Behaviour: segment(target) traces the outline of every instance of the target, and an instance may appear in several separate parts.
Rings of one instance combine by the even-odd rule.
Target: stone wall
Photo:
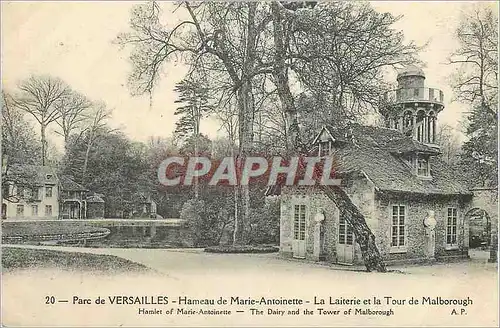
[[[334,263],[337,262],[336,246],[337,242],[339,213],[338,209],[332,201],[320,190],[316,187],[283,187],[281,197],[280,236],[280,252],[284,257],[292,257],[293,223],[293,216],[294,206],[302,204],[306,205],[306,258],[316,260],[313,256],[314,244],[314,226],[315,228],[314,216],[320,209],[324,211],[325,218],[324,225],[324,251],[325,261]],[[368,226],[374,231],[378,228],[378,222],[373,215],[375,208],[373,184],[363,176],[357,176],[349,180],[343,179],[344,188],[351,199],[365,217]],[[354,264],[363,264],[360,248],[358,244],[354,241]]]
[[[426,232],[422,221],[428,216],[429,210],[434,210],[437,223],[435,230],[435,259],[440,260],[458,257],[467,257],[469,228],[464,216],[470,207],[470,199],[465,196],[426,196],[394,194],[383,194],[375,191],[373,184],[365,176],[359,175],[348,180],[343,179],[343,187],[353,202],[365,217],[367,224],[376,237],[375,241],[381,254],[388,263],[429,261],[426,244]],[[306,204],[306,258],[316,260],[313,255],[314,245],[314,217],[318,210],[323,209],[325,216],[324,255],[327,262],[337,262],[336,250],[338,231],[338,216],[339,212],[334,203],[316,187],[283,187],[281,197],[280,238],[280,253],[286,257],[292,257],[293,223],[293,215],[294,205]],[[396,251],[391,245],[392,205],[406,205],[406,249],[402,248]],[[446,224],[448,207],[456,207],[458,212],[457,233],[457,247],[449,248],[446,244]],[[355,242],[354,264],[363,264],[361,253],[359,245]]]
[[[423,221],[428,215],[430,209],[435,212],[436,225],[435,230],[435,258],[439,260],[451,257],[466,257],[468,246],[468,225],[465,219],[465,214],[469,208],[469,202],[461,197],[457,196],[429,196],[407,195],[383,194],[377,193],[375,200],[376,202],[376,211],[375,215],[378,219],[379,224],[379,228],[376,233],[377,245],[382,255],[388,263],[408,261],[414,262],[425,261],[429,260],[426,253],[426,233]],[[392,205],[404,205],[406,208],[406,228],[407,232],[406,251],[391,248]],[[457,226],[457,247],[452,248],[446,247],[446,235],[447,213],[448,206],[457,208],[458,219]]]
[[[157,226],[153,224],[149,225],[125,226],[107,226],[111,233],[105,238],[99,240],[93,243],[126,247],[140,246],[138,247],[152,245],[166,247],[193,247],[193,242],[188,228],[184,226],[175,227],[167,226]],[[106,224],[100,224],[100,226],[106,226]]]
[[[310,187],[284,187],[282,191],[281,200],[280,233],[280,253],[286,257],[292,257],[292,244],[294,228],[293,225],[294,205],[306,205],[306,258],[312,258],[314,243],[314,225],[313,218],[319,209],[323,209],[325,217],[324,226],[325,227],[324,246],[326,260],[330,262],[336,262],[336,257],[335,250],[337,231],[338,210],[333,202],[326,197],[320,190]]]

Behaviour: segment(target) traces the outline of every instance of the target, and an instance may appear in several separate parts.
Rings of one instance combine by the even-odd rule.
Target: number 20
[[[45,304],[55,304],[55,297],[53,296],[46,296],[45,299]]]

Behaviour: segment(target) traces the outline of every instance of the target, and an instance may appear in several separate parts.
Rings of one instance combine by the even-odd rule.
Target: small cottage
[[[386,263],[430,261],[439,259],[468,257],[469,235],[468,221],[464,218],[471,207],[473,193],[460,183],[452,170],[438,158],[440,152],[435,140],[437,115],[444,107],[442,90],[424,87],[425,74],[417,67],[409,67],[398,75],[399,89],[386,95],[384,105],[380,110],[386,121],[386,128],[353,124],[347,127],[324,126],[319,132],[312,145],[312,154],[321,157],[332,156],[336,165],[336,177],[341,179],[341,186],[363,215],[367,224],[375,236],[376,244]],[[362,264],[361,252],[347,218],[343,217],[333,201],[316,186],[286,186],[281,188],[270,188],[270,193],[280,194],[281,202],[280,231],[280,251],[283,256],[345,264]]]
[[[73,180],[71,176],[57,174],[55,169],[49,166],[33,165],[22,165],[16,164],[9,167],[9,170],[3,169],[2,180],[3,195],[2,204],[2,218],[19,220],[58,219],[80,219],[104,217],[104,202],[101,197],[87,199],[90,190]],[[91,208],[89,215],[87,207],[90,203]]]

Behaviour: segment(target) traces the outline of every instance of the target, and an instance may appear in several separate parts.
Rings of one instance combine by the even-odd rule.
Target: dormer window
[[[420,155],[419,155],[417,159],[417,175],[423,177],[429,177],[430,175],[430,166],[428,157]]]
[[[319,157],[328,156],[331,154],[332,145],[331,141],[324,141],[319,143],[318,152]]]
[[[51,174],[47,174],[46,177],[47,181],[48,180],[52,179],[53,175]]]
[[[343,136],[343,131],[333,130],[329,130],[325,125],[321,130],[315,138],[312,143],[317,150],[318,151],[314,153],[319,157],[331,156],[335,151],[338,147],[342,147],[342,145],[346,142],[343,138],[348,139],[347,131],[345,136]],[[335,132],[335,137],[333,136]]]
[[[421,178],[425,178],[430,179],[431,177],[430,166],[429,155],[423,154],[418,154],[412,153],[414,154],[409,154],[400,158],[408,167],[414,174]]]
[[[318,149],[317,157],[322,157],[331,155],[335,140],[330,131],[324,127],[323,127],[320,132],[316,137],[313,142],[314,145],[317,145]]]

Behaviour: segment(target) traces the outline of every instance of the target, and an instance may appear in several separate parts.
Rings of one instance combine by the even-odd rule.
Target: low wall
[[[86,246],[103,247],[192,247],[193,245],[189,230],[183,219],[164,219],[160,220],[152,219],[110,219],[64,220],[36,220],[30,221],[22,220],[10,220],[2,222],[3,231],[7,230],[9,236],[21,235],[38,235],[43,231],[45,235],[50,230],[50,234],[56,236],[68,230],[72,231],[81,227],[91,227],[95,230],[103,230],[110,231],[102,238],[97,239],[85,238],[84,234],[81,238],[64,239],[56,238],[51,239],[54,241],[79,242],[83,241]],[[4,233],[4,242],[8,242]],[[47,241],[52,240],[44,238]]]

